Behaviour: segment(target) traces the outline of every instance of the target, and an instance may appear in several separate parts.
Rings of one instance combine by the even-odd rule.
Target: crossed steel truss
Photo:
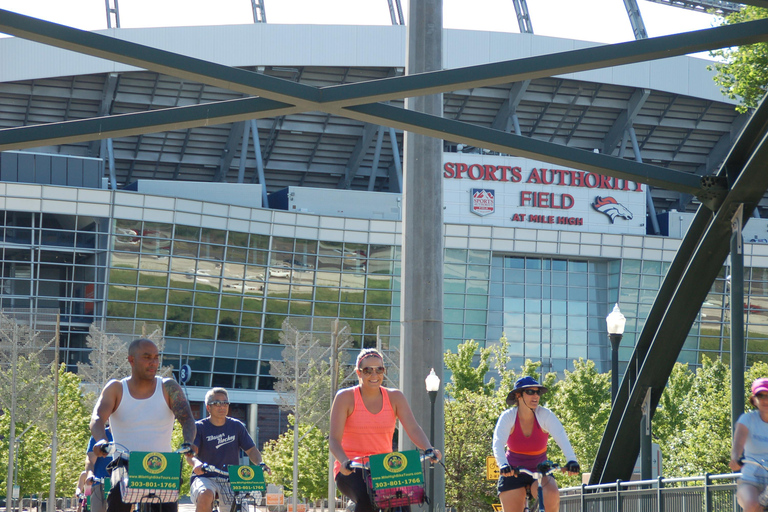
[[[251,120],[312,111],[324,112],[357,120],[629,180],[697,196],[702,203],[663,282],[637,342],[620,387],[592,471],[592,484],[629,478],[639,450],[639,428],[642,401],[650,389],[653,412],[689,331],[729,251],[731,218],[742,205],[745,222],[768,189],[768,102],[762,101],[716,174],[702,178],[696,175],[573,148],[392,106],[390,100],[503,84],[653,60],[728,47],[768,42],[768,19],[674,35],[468,67],[319,88],[145,46],[0,10],[0,32],[42,43],[249,95],[242,99],[0,130],[0,151],[80,142]],[[751,0],[745,3],[768,8],[768,0]]]

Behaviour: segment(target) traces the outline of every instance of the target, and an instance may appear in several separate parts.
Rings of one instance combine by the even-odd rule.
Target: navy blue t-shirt
[[[93,472],[94,476],[98,478],[103,479],[109,476],[109,474],[106,468],[109,463],[113,459],[110,457],[97,457],[94,465]],[[96,442],[96,440],[91,436],[86,453],[92,452]],[[107,441],[112,442],[113,440],[111,432],[108,426],[105,430]]]
[[[196,435],[194,443],[198,448],[197,458],[204,463],[210,464],[220,469],[224,469],[227,465],[238,465],[240,461],[240,450],[246,451],[252,448],[255,444],[243,423],[236,419],[227,417],[224,425],[219,427],[212,424],[209,417],[196,422]],[[206,473],[202,476],[220,476]],[[193,472],[192,481],[197,476]]]

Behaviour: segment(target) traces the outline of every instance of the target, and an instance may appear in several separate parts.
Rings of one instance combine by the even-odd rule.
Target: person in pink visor
[[[742,475],[737,484],[737,501],[745,512],[762,512],[764,508],[760,498],[768,483],[768,471],[752,464],[743,464],[742,458],[746,457],[759,461],[768,460],[768,378],[758,378],[752,383],[750,402],[756,409],[745,413],[739,417],[734,433],[729,467],[734,471],[741,471]]]

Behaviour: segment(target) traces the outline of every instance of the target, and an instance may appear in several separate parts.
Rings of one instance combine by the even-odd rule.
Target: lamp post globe
[[[436,397],[440,387],[440,379],[432,367],[425,380],[426,390],[428,393],[430,400],[431,407],[430,422],[430,442],[434,442],[435,433],[434,435],[435,426],[434,423]],[[430,471],[429,482],[429,495],[431,499],[429,503],[429,512],[433,512],[434,508],[434,471]]]
[[[615,304],[613,310],[606,318],[607,329],[612,348],[611,355],[611,396],[612,404],[615,400],[618,388],[618,351],[620,342],[623,336],[626,320],[625,316],[620,311],[618,304]]]

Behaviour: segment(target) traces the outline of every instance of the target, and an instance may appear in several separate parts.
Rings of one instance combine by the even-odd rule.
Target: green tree
[[[451,373],[451,381],[446,385],[445,394],[450,395],[456,390],[462,390],[490,395],[494,387],[493,382],[486,382],[486,375],[490,368],[490,359],[492,355],[492,349],[488,348],[480,349],[479,343],[473,340],[469,340],[458,346],[457,353],[453,354],[450,350],[444,354],[444,364]],[[473,366],[475,353],[479,353],[477,367]]]
[[[676,363],[670,375],[653,417],[652,424],[654,439],[659,444],[662,455],[663,472],[666,476],[672,467],[667,467],[669,463],[669,456],[676,447],[678,434],[686,428],[689,409],[685,406],[692,388],[695,377],[694,372],[689,369],[688,364]]]
[[[724,49],[711,52],[713,56],[722,60],[712,65],[710,69],[714,68],[718,73],[715,78],[716,83],[720,86],[723,94],[732,99],[738,99],[742,102],[737,107],[738,111],[744,113],[750,108],[756,107],[768,89],[768,43],[758,43],[751,45]],[[720,20],[722,25],[730,25],[768,17],[768,9],[751,6],[746,6],[740,11],[727,15]]]
[[[727,465],[729,460],[732,439],[731,432],[730,403],[730,368],[719,359],[713,361],[704,357],[701,367],[697,369],[687,396],[681,400],[680,411],[685,418],[682,430],[678,431],[673,439],[668,440],[665,444],[668,448],[663,458],[664,472],[666,476],[690,476],[708,473],[716,474],[731,472]]]
[[[546,394],[551,395],[547,405],[564,425],[565,430],[577,456],[578,462],[582,465],[583,471],[588,471],[587,465],[594,460],[609,417],[611,407],[610,386],[610,373],[600,374],[597,370],[593,361],[581,359],[574,361],[574,371],[564,371],[565,378],[556,384],[554,389]],[[562,452],[551,437],[547,453],[550,459],[564,463]],[[581,484],[580,477],[557,476],[562,486]]]
[[[313,426],[299,424],[300,447],[299,452],[299,475],[298,482],[300,498],[306,498],[314,501],[325,498],[328,490],[328,455],[329,451],[328,440],[321,430]],[[292,495],[293,477],[293,454],[294,446],[293,431],[294,419],[293,415],[289,415],[288,420],[291,430],[282,434],[278,438],[265,443],[262,452],[264,459],[272,469],[272,475],[265,475],[268,482],[285,486],[287,495]]]
[[[57,436],[58,441],[56,475],[56,496],[71,496],[74,488],[73,483],[77,481],[80,472],[84,470],[87,446],[90,436],[89,426],[90,416],[90,410],[81,391],[81,381],[78,375],[66,371],[66,365],[62,364],[59,368],[59,394]]]
[[[179,494],[184,496],[189,495],[190,485],[190,480],[192,472],[192,467],[182,457],[182,463],[181,467],[182,473],[182,483]],[[173,450],[177,450],[184,441],[182,428],[178,421],[175,421],[172,436],[172,446]]]

